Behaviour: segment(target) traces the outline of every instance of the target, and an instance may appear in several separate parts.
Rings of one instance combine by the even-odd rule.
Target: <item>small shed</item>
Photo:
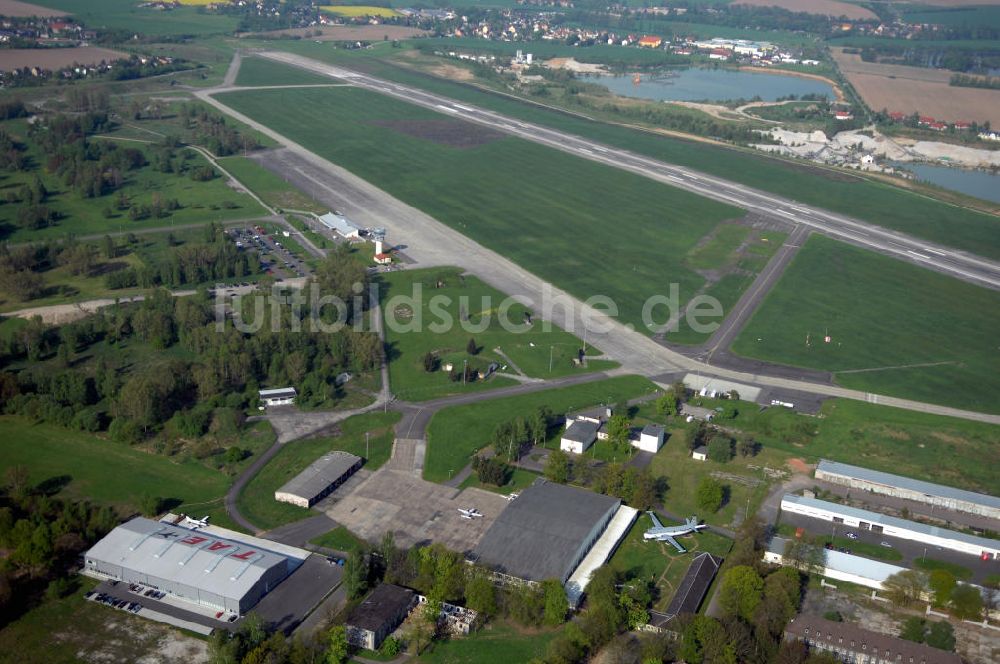
[[[661,425],[653,424],[647,424],[642,429],[637,440],[632,441],[633,446],[640,450],[655,453],[663,446],[665,434],[664,429]]]
[[[706,461],[707,459],[708,450],[706,446],[702,445],[695,448],[692,452],[692,458],[696,460],[702,461]]]

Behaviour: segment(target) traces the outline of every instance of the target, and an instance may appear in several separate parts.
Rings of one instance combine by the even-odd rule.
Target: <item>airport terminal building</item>
[[[277,553],[231,539],[220,538],[209,533],[137,517],[117,527],[85,553],[85,571],[92,575],[155,588],[187,601],[234,614],[243,614],[286,578],[299,562]]]

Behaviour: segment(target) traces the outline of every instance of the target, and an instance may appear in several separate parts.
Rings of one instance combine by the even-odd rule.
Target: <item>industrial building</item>
[[[928,545],[978,556],[988,559],[1000,559],[1000,540],[993,540],[885,515],[840,504],[790,494],[786,494],[781,500],[781,511],[802,515],[902,539],[912,540]]]
[[[285,579],[300,562],[279,553],[233,539],[224,538],[162,522],[137,517],[115,528],[85,553],[84,570],[91,575],[154,588],[186,601],[235,614],[243,614]]]
[[[621,505],[620,499],[540,479],[520,493],[499,515],[474,549],[473,560],[492,568],[506,580],[536,582],[553,578],[565,583],[602,535]]]
[[[342,215],[330,212],[318,217],[319,221],[326,227],[332,231],[334,231],[346,239],[352,239],[359,238],[361,233],[361,227]]]
[[[786,640],[795,640],[803,642],[810,653],[824,652],[833,655],[838,661],[853,664],[961,664],[962,660],[959,655],[911,641],[863,629],[847,622],[837,622],[816,616],[803,614],[796,617],[787,626],[784,633]]]
[[[363,465],[363,459],[351,453],[337,450],[331,452],[316,460],[308,467],[277,490],[274,495],[276,501],[290,503],[307,509],[330,494]]]
[[[815,473],[816,479],[854,488],[961,512],[979,515],[1000,520],[1000,498],[887,473],[827,460],[820,460]]]
[[[352,610],[346,621],[345,625],[348,642],[354,646],[371,650],[377,650],[385,639],[404,621],[418,600],[417,595],[412,590],[391,584],[383,583],[377,587],[357,606]]]
[[[824,568],[818,572],[822,576],[832,580],[843,581],[882,591],[884,581],[895,574],[906,571],[906,568],[831,549],[823,549],[824,559]],[[800,567],[797,562],[785,559],[785,552],[791,541],[780,537],[773,537],[763,558],[764,561],[773,564]]]
[[[297,394],[295,387],[284,387],[286,388],[263,389],[258,392],[259,398],[264,405],[268,407],[293,404]]]

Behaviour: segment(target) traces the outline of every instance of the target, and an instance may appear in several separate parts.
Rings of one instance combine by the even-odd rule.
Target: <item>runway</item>
[[[1000,290],[1000,263],[825,210],[809,206],[684,167],[674,165],[552,129],[516,119],[415,88],[292,54],[279,52],[258,52],[259,56],[346,81],[355,86],[366,89],[466,121],[482,125],[594,161],[636,173],[654,180],[798,226],[806,227],[830,237],[872,250],[985,287]]]

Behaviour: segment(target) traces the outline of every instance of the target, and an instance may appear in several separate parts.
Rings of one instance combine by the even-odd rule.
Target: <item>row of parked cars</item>
[[[127,611],[133,613],[137,613],[142,609],[142,605],[137,602],[131,602],[126,600],[122,600],[102,592],[95,595],[95,591],[88,591],[85,595],[85,597],[104,604],[111,607]]]
[[[130,584],[129,589],[131,592],[154,599],[162,599],[166,593],[152,588],[145,588],[144,586],[137,584]]]

